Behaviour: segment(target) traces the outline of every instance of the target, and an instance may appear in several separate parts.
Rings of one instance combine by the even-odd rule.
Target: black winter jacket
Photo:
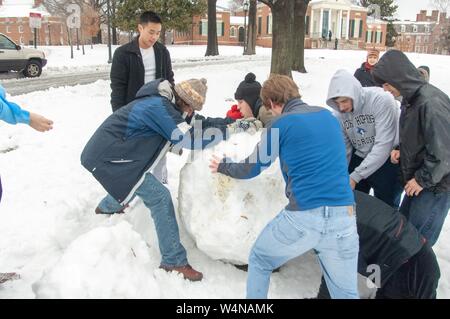
[[[413,178],[424,188],[434,192],[445,192],[450,190],[450,99],[445,93],[425,81],[417,69],[408,59],[405,54],[396,49],[386,52],[371,72],[378,81],[388,83],[400,91],[403,98],[402,110],[400,120],[400,161],[402,177],[404,183]]]
[[[413,225],[407,221],[405,217],[396,210],[382,201],[365,193],[355,191],[356,212],[357,226],[359,237],[360,248],[358,262],[358,272],[367,277],[372,274],[371,269],[367,269],[368,265],[376,265],[380,266],[381,274],[381,283],[383,286],[393,273],[394,273],[407,261],[413,256],[418,253],[424,244],[425,240]]]
[[[145,71],[143,62],[138,42],[138,36],[134,40],[116,49],[112,63],[110,76],[111,78],[111,104],[113,112],[125,105],[134,100],[139,89],[144,85]],[[174,85],[174,74],[172,70],[171,60],[169,52],[163,44],[156,42],[153,47],[155,53],[156,75],[156,79],[162,78]]]
[[[363,87],[376,87],[376,86],[380,87],[380,85],[374,81],[370,71],[365,68],[365,63],[366,62],[362,63],[361,67],[356,70],[354,74],[355,78],[356,77]]]

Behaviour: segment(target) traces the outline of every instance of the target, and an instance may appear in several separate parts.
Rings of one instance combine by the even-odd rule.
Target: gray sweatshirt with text
[[[397,106],[394,97],[389,93],[378,87],[362,87],[359,81],[351,74],[344,70],[338,70],[334,75],[330,83],[328,92],[327,103],[334,111],[342,126],[343,130],[347,153],[347,158],[349,162],[353,149],[356,155],[364,159],[362,163],[349,175],[355,182],[359,182],[363,179],[367,178],[380,168],[386,161],[389,157],[394,144],[398,127],[398,117]],[[337,97],[350,97],[353,101],[353,111],[346,113],[340,112],[338,106],[333,99]]]

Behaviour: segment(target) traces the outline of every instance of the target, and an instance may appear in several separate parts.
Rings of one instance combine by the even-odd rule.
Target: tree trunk
[[[247,38],[246,36],[247,42],[246,51],[245,49],[244,55],[252,55],[256,54],[256,22],[257,4],[257,0],[250,0],[249,14],[248,17]]]
[[[111,26],[112,30],[112,43],[113,45],[117,45],[118,44],[117,29],[115,20],[116,6],[116,1],[111,1],[111,13],[110,13],[112,20]]]
[[[291,68],[292,68],[293,54],[292,38],[293,30],[294,8],[294,1],[288,0],[279,0],[274,3],[272,10],[273,18],[273,39],[272,46],[271,69],[271,73],[285,75],[292,77]]]
[[[206,56],[214,56],[219,55],[218,46],[217,32],[216,5],[217,0],[208,0],[208,32],[207,49],[205,55]]]
[[[162,25],[160,37],[159,39],[161,43],[165,45],[166,43],[166,29],[164,25]]]
[[[113,24],[112,26],[112,43],[113,45],[117,45],[118,43],[117,33],[117,29]]]
[[[304,44],[306,31],[305,20],[309,0],[295,0],[294,19],[294,32],[292,33],[293,39],[293,48],[294,52],[292,70],[294,70],[303,73],[307,73],[304,63]]]
[[[97,44],[102,44],[102,32],[101,28],[100,28],[97,34],[96,41],[97,39]]]

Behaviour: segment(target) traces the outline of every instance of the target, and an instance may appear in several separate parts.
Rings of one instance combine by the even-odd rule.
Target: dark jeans
[[[426,243],[422,249],[407,262],[400,267],[387,281],[382,288],[378,289],[375,299],[435,299],[440,273],[439,266],[437,262],[436,257],[431,247]],[[320,299],[331,299],[324,279],[323,276],[317,298]]]
[[[393,207],[398,208],[400,203],[401,196],[403,189],[399,179],[399,165],[392,164],[389,158],[379,169],[366,179],[360,181],[356,186],[356,190],[369,194],[371,188],[373,188],[375,197],[383,201]],[[364,159],[354,154],[353,153],[349,166],[349,173],[352,173],[356,167],[360,165]]]
[[[410,197],[405,195],[400,208],[400,211],[418,230],[428,241],[431,247],[436,243],[443,226],[446,217],[450,208],[450,192],[434,193],[425,189],[417,196]]]

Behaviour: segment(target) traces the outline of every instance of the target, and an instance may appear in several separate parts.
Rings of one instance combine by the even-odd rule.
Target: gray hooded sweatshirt
[[[331,80],[328,91],[327,104],[334,109],[336,116],[342,125],[347,153],[347,158],[349,162],[353,149],[355,149],[355,154],[364,159],[360,165],[349,175],[357,183],[367,178],[380,168],[386,161],[389,157],[394,144],[398,127],[398,107],[392,95],[386,92],[381,88],[377,87],[362,87],[359,81],[351,74],[344,70],[338,70]],[[338,106],[333,99],[337,97],[350,97],[353,101],[353,111],[346,113],[340,112]]]

